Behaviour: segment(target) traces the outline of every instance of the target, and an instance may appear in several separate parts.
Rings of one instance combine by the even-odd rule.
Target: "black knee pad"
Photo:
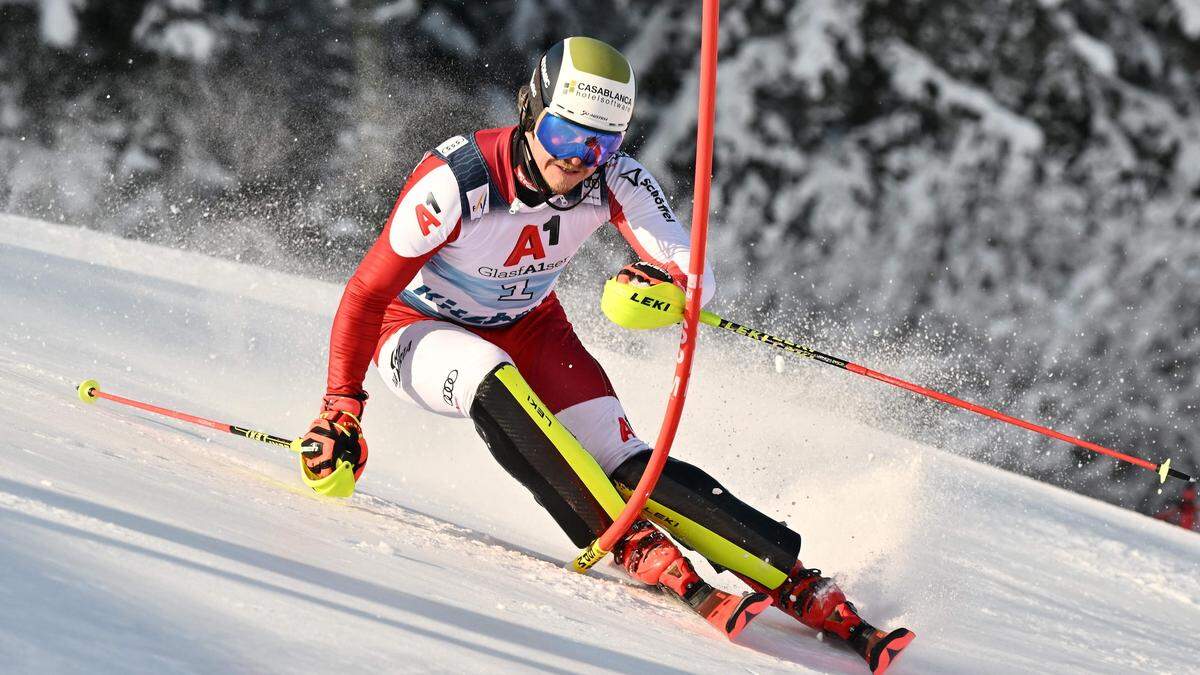
[[[790,572],[798,558],[801,542],[801,536],[782,523],[771,518],[735,497],[706,472],[688,463],[673,458],[669,458],[651,496],[653,500],[691,520],[785,573]],[[612,474],[613,480],[631,489],[637,485],[648,463],[651,452],[645,451],[627,459]],[[684,545],[691,548],[689,542],[681,540]]]
[[[470,410],[470,415],[478,432],[495,458],[507,472],[529,489],[537,502],[547,510],[576,546],[586,547],[613,522],[595,492],[606,487],[612,492],[611,498],[620,499],[597,465],[592,473],[598,472],[605,485],[590,487],[564,456],[564,450],[557,446],[545,430],[547,424],[559,424],[548,411],[535,412],[537,423],[526,410],[526,405],[538,410],[533,401],[522,399],[533,395],[520,390],[523,380],[515,385],[507,384],[498,376],[506,367],[515,375],[515,367],[506,363],[499,366],[486,376],[479,386]]]

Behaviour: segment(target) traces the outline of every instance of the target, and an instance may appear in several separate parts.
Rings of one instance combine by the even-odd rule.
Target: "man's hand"
[[[357,480],[363,471],[368,455],[367,445],[362,435],[360,420],[363,409],[363,401],[345,396],[327,395],[324,400],[323,409],[319,416],[313,421],[309,430],[300,440],[301,455],[306,475],[310,485],[333,474],[340,464],[348,461],[353,469],[353,480]],[[333,496],[349,496],[348,493]]]
[[[659,328],[679,323],[683,318],[683,310],[686,298],[685,291],[664,268],[649,262],[641,261],[626,266],[606,282],[601,300],[601,310],[611,321],[625,328],[642,330]]]
[[[662,283],[675,283],[670,274],[663,268],[650,262],[640,261],[628,265],[618,272],[614,279],[621,283],[637,286],[652,286]]]

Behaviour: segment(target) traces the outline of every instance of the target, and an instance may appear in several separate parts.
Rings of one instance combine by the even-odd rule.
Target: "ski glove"
[[[294,443],[294,448],[300,453],[305,482],[317,492],[324,495],[336,497],[348,497],[352,495],[356,481],[360,477],[368,457],[368,448],[362,434],[360,422],[365,399],[338,395],[327,395],[324,399],[322,412],[312,423],[308,432]]]
[[[674,284],[674,280],[666,270],[655,264],[644,261],[639,261],[626,266],[617,273],[615,280],[621,283],[636,286],[653,286],[665,282]]]
[[[681,284],[663,267],[647,261],[640,261],[624,267],[611,279],[606,282],[601,300],[601,310],[611,321],[625,328],[642,330],[660,328],[675,324],[682,320],[686,294]]]

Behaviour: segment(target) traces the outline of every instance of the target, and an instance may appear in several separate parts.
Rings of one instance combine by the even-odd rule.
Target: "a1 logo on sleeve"
[[[433,192],[429,192],[424,202],[418,203],[415,208],[415,217],[419,228],[423,236],[428,236],[432,229],[439,227],[443,224],[436,216],[441,214],[441,209]]]
[[[396,254],[406,257],[416,257],[429,252],[447,240],[453,233],[459,222],[462,209],[455,178],[449,166],[437,160],[437,164],[427,169],[423,176],[407,187],[387,227],[390,245]]]

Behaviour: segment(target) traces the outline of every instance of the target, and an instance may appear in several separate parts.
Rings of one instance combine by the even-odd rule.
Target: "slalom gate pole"
[[[262,432],[204,418],[172,410],[101,391],[97,380],[87,380],[78,386],[78,396],[83,402],[91,404],[99,398],[175,419],[269,444],[293,449],[292,440]]]
[[[1158,464],[1087,441],[1067,435],[1044,426],[1036,424],[891,376],[790,341],[727,320],[707,311],[702,311],[700,319],[703,323],[753,339],[789,352],[902,388],[915,393],[1059,440],[1156,472],[1162,484],[1169,477],[1195,483],[1197,478],[1172,468],[1170,458]]]
[[[713,152],[719,6],[719,0],[702,0],[701,40],[694,196],[691,225],[690,253],[683,326],[673,385],[662,425],[647,466],[620,515],[599,538],[578,555],[571,567],[583,574],[608,553],[640,514],[666,463],[682,413],[698,332],[710,197]]]

